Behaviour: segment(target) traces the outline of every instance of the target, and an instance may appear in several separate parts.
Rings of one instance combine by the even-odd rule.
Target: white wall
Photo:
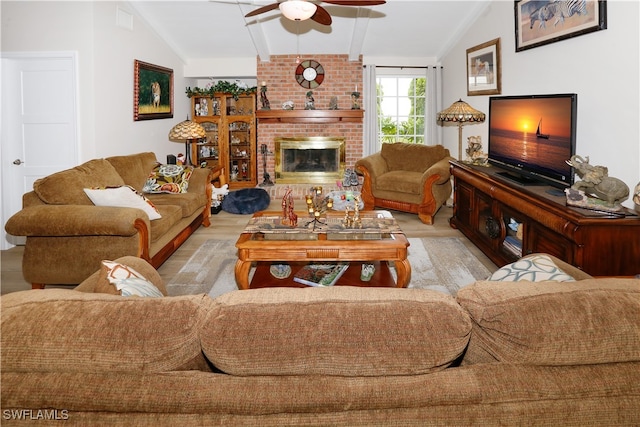
[[[578,154],[590,157],[590,164],[608,166],[610,176],[622,179],[632,190],[640,180],[640,40],[638,24],[640,20],[639,1],[607,0],[608,29],[515,53],[514,4],[509,1],[494,1],[442,59],[444,71],[444,107],[461,98],[480,111],[488,113],[488,96],[466,96],[466,49],[496,38],[501,37],[502,57],[502,95],[542,94],[549,93],[578,93],[578,127],[576,149]],[[487,127],[486,123],[479,125],[470,125],[463,128],[463,147],[468,136],[481,135],[486,150]],[[444,143],[453,153],[457,153],[458,133],[456,128],[445,127],[444,132]],[[628,199],[625,206],[634,206]]]
[[[95,143],[93,98],[94,86],[93,64],[94,52],[92,32],[93,8],[91,2],[64,2],[60,3],[44,2],[21,2],[1,1],[0,6],[2,23],[1,28],[1,47],[3,52],[13,52],[78,51],[79,119],[79,158],[88,159],[93,156]]]
[[[165,159],[167,154],[184,152],[184,144],[168,141],[168,132],[176,124],[186,119],[190,103],[185,94],[185,88],[190,85],[184,77],[182,61],[137,15],[126,2],[20,2],[2,1],[2,52],[77,50],[79,59],[80,115],[80,157],[82,161],[94,158],[148,151],[155,152],[159,160]],[[174,119],[133,121],[133,72],[135,59],[174,69]],[[132,17],[133,29],[126,29],[116,25],[118,8]]]

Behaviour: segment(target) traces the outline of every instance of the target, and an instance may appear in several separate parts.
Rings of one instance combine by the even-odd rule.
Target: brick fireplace
[[[279,138],[293,138],[320,137],[343,138],[345,142],[345,167],[351,168],[363,154],[363,124],[361,119],[353,120],[285,120],[281,122],[272,120],[259,120],[257,127],[257,141],[259,148],[263,143],[271,154],[267,158],[267,170],[277,187],[288,185],[277,182],[275,170],[275,141]],[[325,69],[325,78],[321,85],[313,90],[313,94],[316,110],[328,110],[331,98],[336,96],[339,110],[351,110],[351,93],[357,89],[362,93],[362,60],[348,61],[348,55],[301,55],[301,60],[312,59],[320,63]],[[257,68],[258,87],[264,82],[268,86],[267,95],[272,111],[282,110],[282,104],[287,101],[294,101],[295,110],[304,110],[307,90],[299,85],[295,80],[296,55],[272,55],[269,62],[258,61]],[[258,162],[258,182],[262,182],[263,171],[262,164],[262,156]],[[299,181],[300,185],[313,184],[314,177],[310,176],[306,182]],[[258,111],[261,106],[258,101]]]

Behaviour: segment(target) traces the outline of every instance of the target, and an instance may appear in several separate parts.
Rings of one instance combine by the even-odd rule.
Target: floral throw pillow
[[[148,193],[186,193],[188,189],[189,181],[194,169],[192,166],[164,164],[158,164],[151,172],[143,188],[143,192]]]

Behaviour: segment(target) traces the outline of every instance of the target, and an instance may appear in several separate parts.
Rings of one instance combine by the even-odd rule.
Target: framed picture
[[[516,52],[533,48],[584,34],[607,29],[606,0],[579,0],[563,1],[520,0],[514,2]]]
[[[134,121],[143,120],[173,118],[173,70],[171,69],[136,60],[134,62]]]
[[[467,76],[467,96],[481,95],[501,94],[501,62],[500,58],[501,54],[500,42],[500,38],[498,38],[466,50]]]

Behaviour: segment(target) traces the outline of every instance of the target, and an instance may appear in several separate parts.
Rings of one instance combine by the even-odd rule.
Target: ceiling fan
[[[279,8],[283,15],[290,20],[299,21],[310,19],[322,25],[331,25],[332,19],[329,13],[324,8],[317,4],[306,0],[283,0],[256,9],[245,15],[245,17],[251,17]],[[384,4],[386,0],[322,0],[323,3],[345,6],[372,6]]]

